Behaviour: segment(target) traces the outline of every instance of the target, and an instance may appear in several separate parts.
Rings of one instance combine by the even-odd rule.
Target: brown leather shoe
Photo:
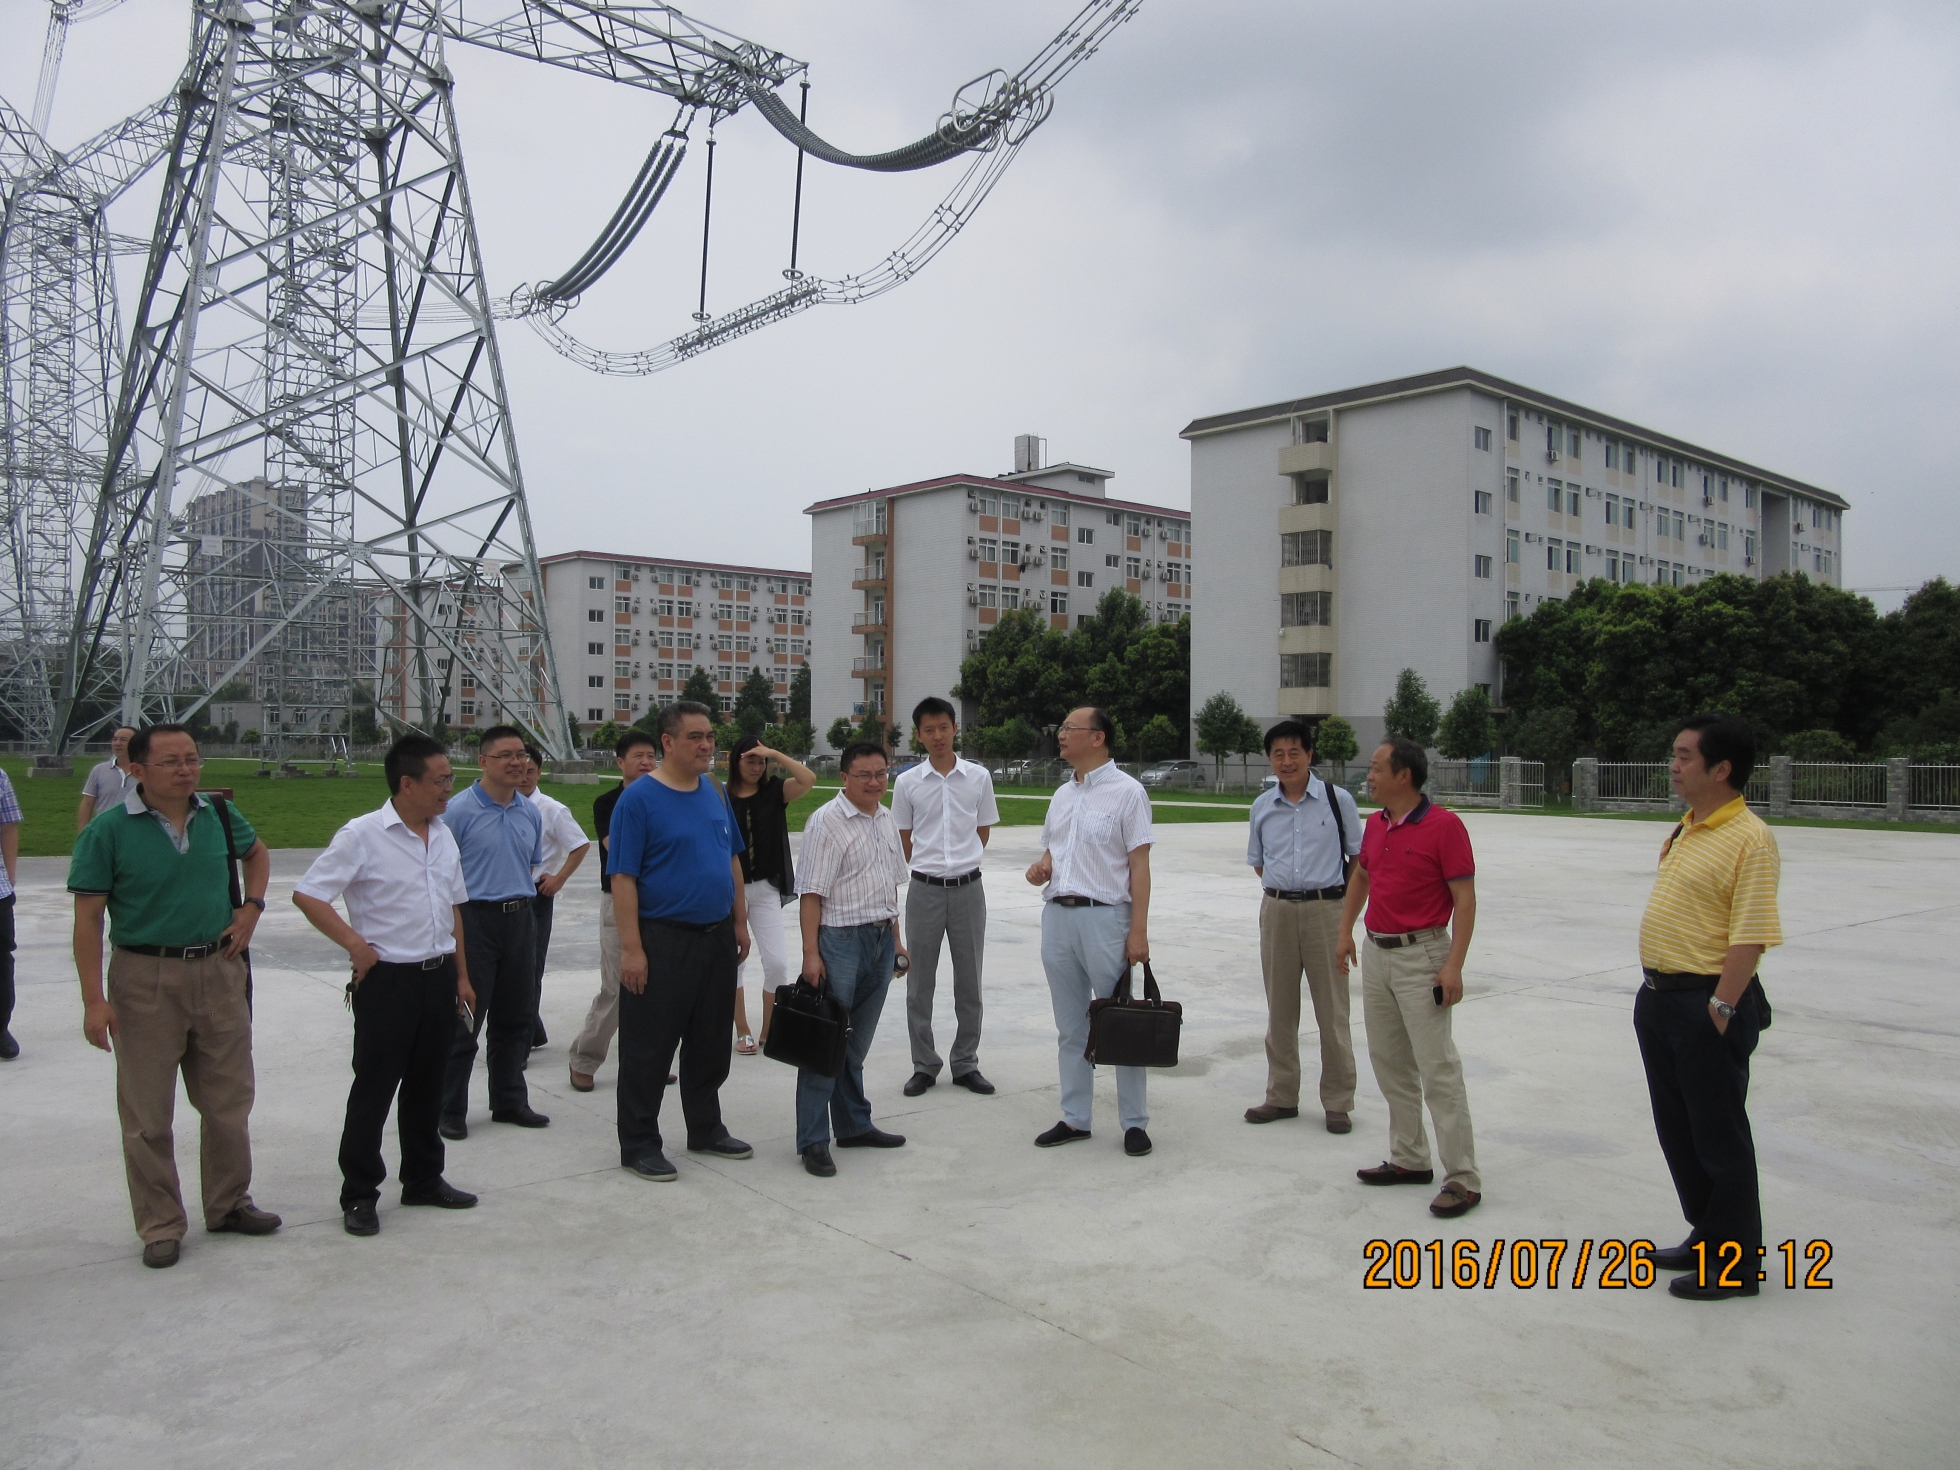
[[[1357,1177],[1366,1185],[1427,1184],[1433,1182],[1433,1169],[1409,1170],[1385,1161],[1378,1166],[1357,1170]]]
[[[569,1071],[570,1084],[574,1091],[585,1093],[592,1092],[595,1088],[595,1080],[593,1074],[582,1074],[573,1069]]]
[[[1329,1111],[1325,1113],[1325,1129],[1331,1134],[1343,1135],[1352,1132],[1352,1124],[1350,1114],[1346,1112]]]
[[[180,1253],[180,1242],[174,1238],[147,1242],[142,1253],[143,1264],[147,1267],[159,1269],[173,1267],[178,1261]]]
[[[1481,1193],[1468,1189],[1460,1183],[1452,1182],[1445,1184],[1429,1207],[1431,1214],[1440,1218],[1455,1218],[1466,1214],[1481,1201]]]
[[[1247,1109],[1244,1115],[1246,1122],[1256,1124],[1265,1124],[1277,1120],[1298,1118],[1299,1112],[1298,1107],[1282,1107],[1270,1104],[1262,1104]]]
[[[279,1216],[248,1203],[236,1208],[214,1225],[207,1228],[214,1233],[229,1232],[257,1236],[269,1235],[280,1228],[283,1219]]]

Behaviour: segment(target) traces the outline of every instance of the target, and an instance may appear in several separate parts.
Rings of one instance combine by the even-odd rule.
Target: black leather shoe
[[[548,1037],[544,1028],[540,1025],[534,1031],[531,1043],[531,1050],[539,1049],[548,1045]]]
[[[965,1088],[973,1093],[981,1095],[993,1095],[997,1088],[976,1069],[953,1079],[954,1085]]]
[[[528,1106],[520,1108],[495,1110],[491,1113],[492,1121],[507,1123],[526,1128],[539,1129],[546,1127],[550,1121],[549,1117],[537,1112]]]
[[[1643,1253],[1657,1270],[1677,1272],[1693,1270],[1697,1262],[1692,1247],[1692,1241],[1685,1241],[1676,1246],[1656,1249]]]
[[[157,1269],[172,1267],[177,1264],[180,1253],[180,1242],[174,1238],[146,1243],[142,1253],[142,1262],[147,1267]]]
[[[1711,1301],[1743,1296],[1755,1296],[1760,1294],[1760,1284],[1752,1281],[1741,1287],[1721,1287],[1711,1282],[1705,1285],[1698,1283],[1693,1275],[1682,1275],[1671,1281],[1668,1288],[1670,1295],[1682,1299],[1702,1301]]]
[[[0,1027],[0,1060],[14,1060],[20,1055],[20,1046],[9,1030]]]
[[[1061,1120],[1054,1127],[1038,1136],[1034,1143],[1040,1147],[1052,1147],[1090,1138],[1092,1133],[1088,1130],[1078,1130]]]
[[[1426,1185],[1433,1181],[1433,1169],[1411,1170],[1385,1161],[1380,1165],[1357,1170],[1357,1177],[1366,1185],[1386,1185],[1407,1184]]]
[[[467,1139],[468,1135],[467,1121],[459,1120],[452,1122],[447,1120],[439,1122],[438,1130],[439,1134],[442,1138],[452,1141],[459,1141]]]
[[[806,1171],[817,1177],[825,1178],[835,1176],[837,1170],[827,1145],[818,1144],[801,1151],[801,1157]]]
[[[622,1165],[641,1178],[654,1182],[671,1182],[677,1179],[677,1169],[659,1150],[626,1163]]]
[[[917,1097],[936,1084],[936,1078],[930,1073],[916,1072],[903,1086],[903,1094],[908,1097]]]
[[[839,1137],[834,1141],[837,1148],[857,1148],[864,1147],[889,1149],[901,1147],[907,1142],[904,1136],[879,1130],[874,1127],[865,1132],[848,1138]]]
[[[478,1202],[478,1196],[453,1187],[439,1177],[432,1185],[420,1186],[412,1192],[404,1189],[400,1202],[405,1206],[427,1206],[455,1210],[473,1208]]]
[[[373,1237],[380,1232],[377,1209],[374,1202],[360,1202],[346,1207],[343,1211],[343,1226],[346,1233],[359,1237]]]
[[[753,1155],[753,1149],[749,1144],[730,1135],[724,1135],[720,1140],[701,1146],[688,1144],[688,1152],[706,1154],[726,1159],[735,1160],[750,1159]]]
[[[1134,1127],[1126,1130],[1124,1141],[1125,1153],[1130,1156],[1139,1157],[1150,1154],[1153,1146],[1149,1136],[1144,1128]]]
[[[216,1224],[208,1227],[213,1233],[222,1232],[239,1233],[254,1236],[269,1235],[278,1230],[283,1222],[280,1216],[271,1212],[262,1210],[248,1203],[235,1208]]]

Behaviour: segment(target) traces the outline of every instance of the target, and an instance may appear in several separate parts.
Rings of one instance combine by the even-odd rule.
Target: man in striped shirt
[[[1686,720],[1674,743],[1670,772],[1672,787],[1690,809],[1663,844],[1657,877],[1639,932],[1643,981],[1633,1013],[1657,1131],[1691,1234],[1681,1245],[1651,1253],[1657,1268],[1690,1272],[1669,1285],[1674,1296],[1704,1301],[1758,1293],[1762,1235],[1757,1168],[1746,1104],[1750,1057],[1770,1014],[1756,971],[1764,950],[1782,941],[1776,901],[1781,859],[1772,832],[1746,805],[1742,795],[1755,762],[1754,733],[1739,716],[1704,714]]]
[[[895,821],[882,803],[889,772],[887,753],[877,743],[857,742],[846,746],[839,759],[844,790],[808,818],[797,863],[804,981],[824,989],[850,1012],[845,1074],[834,1079],[806,1068],[797,1070],[797,1148],[808,1173],[829,1178],[837,1172],[829,1147],[834,1120],[838,1147],[900,1148],[906,1138],[875,1128],[863,1082],[863,1062],[871,1044],[899,956],[910,962],[899,932],[897,893],[910,879]]]

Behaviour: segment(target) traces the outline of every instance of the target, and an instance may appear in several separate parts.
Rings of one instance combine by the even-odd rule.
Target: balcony
[[[861,545],[872,541],[883,540],[887,535],[887,508],[881,503],[874,506],[859,507],[853,514],[853,544]]]
[[[888,577],[885,563],[881,560],[873,563],[857,566],[853,571],[851,584],[854,589],[862,589],[875,586],[880,587],[888,585]]]
[[[885,631],[888,627],[888,615],[882,605],[871,611],[858,611],[853,615],[852,628],[854,633]]]
[[[887,671],[887,659],[883,653],[853,658],[853,673],[854,677],[883,676]]]

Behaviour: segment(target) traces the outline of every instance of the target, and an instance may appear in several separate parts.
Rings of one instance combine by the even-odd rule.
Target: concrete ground
[[[1486,1201],[1464,1221],[1433,1221],[1426,1189],[1364,1189],[1352,1172],[1386,1155],[1386,1114],[1364,1059],[1354,1134],[1330,1137],[1313,1117],[1254,1129],[1240,1120],[1265,1079],[1252,886],[1237,825],[1163,827],[1152,934],[1162,984],[1185,1008],[1184,1064],[1150,1079],[1154,1156],[1125,1157],[1105,1076],[1092,1142],[1048,1152],[1030,1144],[1058,1116],[1053,1028],[1037,952],[1038,900],[1019,877],[1037,833],[1004,828],[987,863],[992,920],[983,1065],[1001,1092],[985,1099],[945,1085],[909,1101],[902,1004],[893,995],[866,1072],[882,1125],[909,1135],[902,1151],[839,1153],[835,1180],[809,1178],[793,1155],[792,1073],[768,1059],[735,1059],[724,1110],[756,1158],[717,1164],[679,1153],[680,1182],[650,1186],[617,1168],[611,1065],[589,1097],[569,1092],[563,1054],[596,983],[595,884],[583,874],[561,906],[545,1010],[554,1045],[532,1059],[532,1101],[554,1119],[542,1134],[489,1123],[479,1079],[470,1140],[450,1146],[448,1178],[484,1197],[467,1215],[384,1206],[377,1240],[341,1232],[335,1152],[350,1055],[341,958],[284,901],[307,855],[282,852],[257,954],[256,1198],[287,1221],[270,1240],[192,1233],[174,1271],[142,1269],[123,1188],[109,1059],[82,1042],[59,860],[23,863],[18,1061],[0,1067],[0,1466],[813,1466],[1723,1466],[1953,1465],[1956,1183],[1960,1178],[1960,1004],[1951,980],[1960,937],[1960,842],[1938,835],[1783,829],[1785,945],[1765,967],[1777,1017],[1757,1056],[1753,1099],[1769,1241],[1830,1242],[1829,1289],[1783,1290],[1779,1256],[1760,1299],[1705,1305],[1570,1280],[1580,1239],[1678,1239],[1685,1231],[1653,1137],[1630,1021],[1637,926],[1661,826],[1473,813],[1483,908],[1456,1036],[1466,1059]],[[1473,1241],[1569,1239],[1559,1287],[1363,1289],[1367,1241]],[[196,1127],[180,1108],[179,1159],[195,1180]]]

